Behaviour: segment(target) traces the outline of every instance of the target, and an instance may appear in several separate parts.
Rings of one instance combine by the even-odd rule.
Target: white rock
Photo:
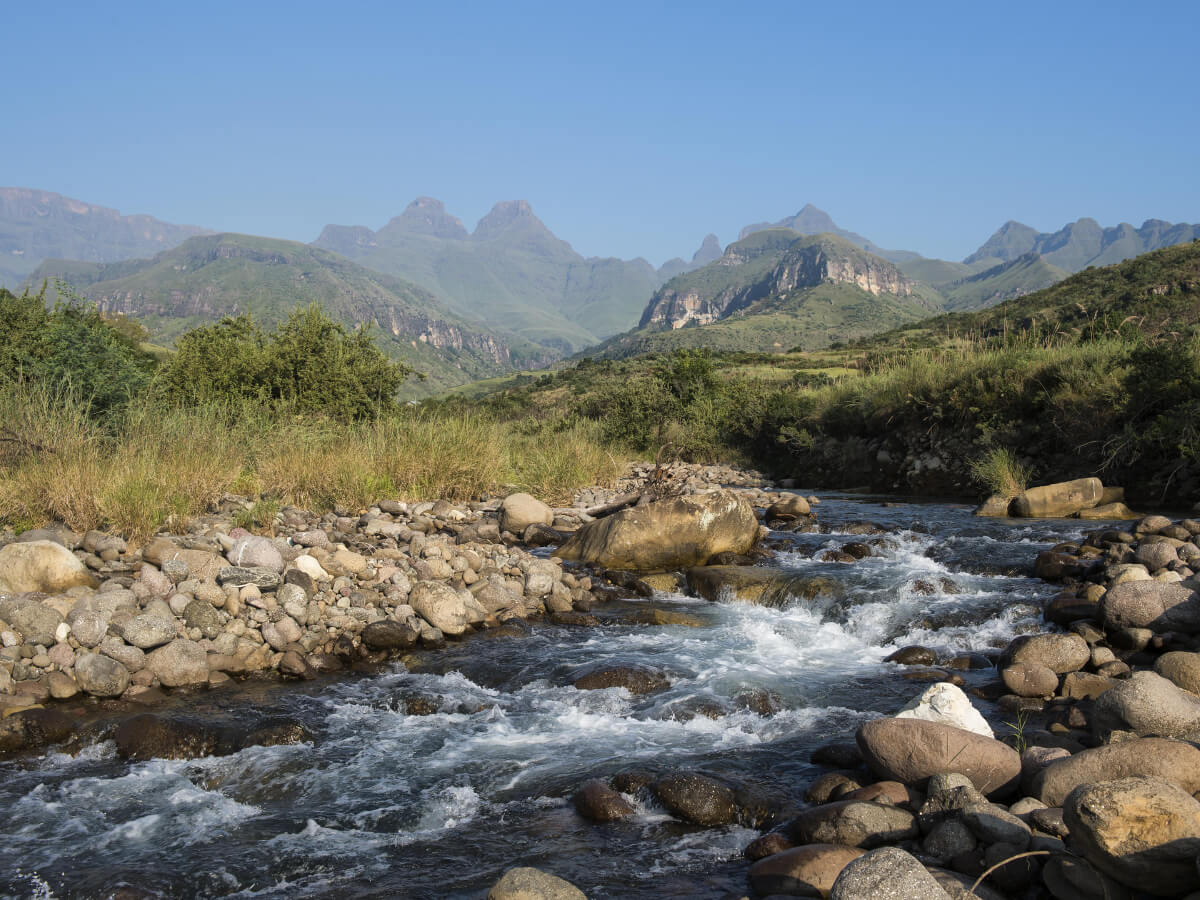
[[[66,622],[62,622],[58,626],[55,632],[55,637],[57,642],[60,643],[66,642],[71,633],[71,627]]]
[[[896,714],[895,718],[912,718],[944,724],[993,738],[994,733],[980,712],[974,707],[965,693],[955,685],[943,682],[934,684],[920,695],[912,699]]]
[[[308,575],[316,581],[327,581],[332,580],[332,576],[327,572],[315,558],[307,554],[298,555],[292,562],[292,566]]]

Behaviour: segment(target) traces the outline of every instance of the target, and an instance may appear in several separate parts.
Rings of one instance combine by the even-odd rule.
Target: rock
[[[223,585],[233,585],[238,586],[253,585],[263,591],[274,591],[281,583],[280,574],[269,568],[255,568],[231,566],[225,566],[220,568],[217,574],[217,582]]]
[[[911,718],[946,724],[992,738],[994,734],[981,713],[975,708],[962,690],[954,685],[944,682],[932,685],[921,694],[911,700],[896,714],[895,718]]]
[[[1162,738],[1141,738],[1084,750],[1063,760],[1055,762],[1038,772],[1033,779],[1031,794],[1051,807],[1061,807],[1068,794],[1079,784],[1108,781],[1137,776],[1151,776],[1163,778],[1180,786],[1189,793],[1200,792],[1200,750],[1190,743]]]
[[[975,509],[973,515],[981,517],[1007,517],[1009,514],[1009,508],[1012,498],[1001,494],[996,494],[988,497]]]
[[[206,684],[209,678],[206,652],[198,643],[188,640],[178,639],[146,655],[146,664],[164,686],[171,687]]]
[[[316,678],[316,671],[308,664],[300,653],[294,650],[288,650],[281,656],[279,668],[283,674],[305,679]]]
[[[1138,518],[1138,514],[1134,512],[1125,503],[1119,502],[1104,503],[1098,506],[1079,511],[1079,519],[1127,520]]]
[[[884,662],[893,662],[903,665],[933,666],[937,663],[937,655],[933,650],[920,646],[905,646],[884,658]]]
[[[759,567],[728,565],[690,567],[686,573],[687,586],[691,592],[711,602],[723,602],[738,600],[765,605],[776,605],[783,600],[783,593],[792,581],[784,573]]]
[[[797,494],[783,496],[773,503],[766,509],[764,517],[768,521],[777,519],[784,520],[791,520],[811,515],[811,506],[805,498]]]
[[[1098,478],[1091,477],[1058,483],[1031,488],[1017,495],[1010,504],[1010,515],[1022,517],[1067,517],[1098,505],[1103,497],[1103,486]]]
[[[1071,845],[1097,869],[1125,885],[1160,896],[1178,896],[1195,889],[1200,883],[1197,873],[1197,858],[1200,854],[1200,803],[1178,786],[1162,779],[1151,777],[1133,777],[1095,784],[1082,785],[1071,792],[1063,807],[1064,820],[1070,832]]]
[[[130,672],[137,672],[145,667],[145,652],[139,648],[127,645],[118,637],[114,635],[107,635],[97,647],[101,653],[123,665]]]
[[[1108,631],[1126,628],[1150,628],[1157,632],[1174,631],[1193,633],[1200,631],[1200,594],[1183,584],[1149,580],[1128,582],[1112,586],[1099,601],[1101,619]]]
[[[974,850],[979,842],[969,828],[957,818],[951,818],[939,822],[932,827],[922,842],[921,850],[929,857],[943,863]]]
[[[225,755],[237,749],[230,735],[221,729],[183,717],[142,714],[127,718],[119,724],[113,735],[118,755],[123,759],[138,761],[153,759],[189,759],[208,756]]]
[[[1184,690],[1200,695],[1200,653],[1180,651],[1171,651],[1158,657],[1154,665],[1154,671]]]
[[[634,814],[635,809],[622,794],[597,778],[583,784],[572,797],[572,803],[579,814],[590,821],[601,823],[620,820]]]
[[[1029,662],[1011,665],[1001,669],[1001,680],[1009,691],[1019,697],[1050,697],[1056,692],[1059,682],[1057,674],[1050,668],[1040,663]]]
[[[827,897],[838,876],[847,864],[866,853],[860,849],[830,844],[818,843],[786,850],[759,860],[749,869],[750,884],[756,894],[763,896],[779,894],[791,896]]]
[[[123,665],[110,657],[94,653],[83,653],[77,657],[74,670],[76,683],[83,691],[94,696],[105,697],[115,697],[121,695],[130,686],[130,673]]]
[[[743,855],[747,860],[756,861],[792,849],[794,845],[791,840],[779,832],[769,832],[755,839],[743,849]]]
[[[191,578],[198,581],[210,581],[215,579],[220,569],[225,563],[223,558],[213,551],[180,548],[171,541],[163,539],[156,539],[143,549],[144,560],[160,567],[170,560],[182,561],[187,567]]]
[[[472,584],[472,591],[476,599],[489,614],[497,615],[507,613],[521,614],[524,610],[524,600],[522,595],[513,590],[498,576],[485,582],[479,582],[480,587],[476,590]]]
[[[587,900],[586,895],[565,880],[531,867],[509,869],[503,876],[490,890],[486,900]]]
[[[40,592],[48,594],[57,594],[79,586],[96,587],[96,581],[81,561],[69,550],[61,544],[50,540],[36,540],[24,542],[16,542],[0,547],[0,594],[18,594],[28,592]]]
[[[143,650],[147,650],[164,645],[175,639],[178,634],[178,628],[174,617],[169,619],[155,614],[143,614],[130,619],[121,628],[121,635],[127,643]]]
[[[294,559],[291,564],[295,567],[295,571],[299,572],[308,577],[311,581],[306,588],[310,593],[313,588],[312,582],[326,582],[332,580],[331,576],[312,555],[302,554]]]
[[[830,900],[949,900],[949,896],[920,862],[909,853],[894,847],[887,847],[870,852],[848,863],[836,879],[829,895]]]
[[[1183,690],[1162,676],[1150,671],[1139,671],[1105,692],[1096,701],[1092,728],[1102,737],[1114,731],[1131,731],[1140,736],[1151,735],[1170,737],[1181,737],[1200,730],[1200,697]]]
[[[59,671],[50,672],[47,677],[50,694],[53,698],[63,700],[69,699],[77,695],[81,689],[71,676]]]
[[[420,637],[419,633],[404,623],[393,620],[384,620],[371,623],[364,627],[360,635],[363,645],[372,650],[390,652],[410,648],[416,645]]]
[[[554,512],[549,506],[527,493],[518,493],[510,495],[503,500],[499,509],[499,524],[501,529],[515,535],[522,536],[530,525],[552,526],[554,522]]]
[[[40,644],[46,646],[55,643],[58,626],[64,621],[62,615],[52,607],[32,599],[0,599],[0,618],[21,633],[27,643],[31,645]],[[59,544],[52,544],[62,550]]]
[[[1073,672],[1063,677],[1060,693],[1062,697],[1073,699],[1095,699],[1115,686],[1117,682],[1113,679],[1102,675],[1083,672]]]
[[[626,688],[631,694],[640,695],[658,692],[670,687],[670,680],[661,672],[642,666],[606,666],[588,671],[574,680],[573,685],[578,690],[604,689],[618,687]]]
[[[1022,853],[1031,840],[1031,830],[1028,825],[1006,810],[994,804],[974,804],[963,808],[959,814],[960,819],[983,844],[992,844],[1001,843],[1017,846]]]
[[[1042,665],[1060,675],[1081,669],[1090,662],[1091,651],[1086,641],[1076,633],[1043,633],[1019,636],[1009,644],[1001,659],[1001,668],[1020,663],[1032,663]]]
[[[869,768],[881,777],[920,787],[933,775],[955,771],[966,776],[983,794],[999,793],[1016,786],[1021,772],[1020,756],[1013,749],[997,740],[945,724],[913,719],[881,718],[862,724],[855,737]]]
[[[727,785],[715,779],[697,773],[681,773],[660,778],[649,786],[656,797],[671,814],[689,823],[708,827],[731,824],[736,820],[737,814],[734,791]]]
[[[234,567],[258,568],[267,569],[280,575],[284,570],[285,565],[281,552],[269,538],[258,536],[251,536],[237,540],[226,554],[229,561]]]
[[[1171,564],[1179,562],[1179,558],[1174,547],[1168,544],[1158,542],[1154,543],[1142,542],[1138,547],[1135,553],[1135,559],[1140,563],[1146,566],[1150,572],[1165,568]]]
[[[805,810],[785,826],[786,834],[798,844],[830,843],[867,849],[916,837],[919,833],[916,817],[910,812],[888,804],[851,800],[832,802]]]
[[[1135,532],[1139,534],[1156,534],[1160,532],[1164,529],[1169,528],[1172,524],[1170,519],[1161,515],[1148,515],[1140,520],[1134,527]]]
[[[745,497],[723,490],[707,494],[690,495],[626,509],[582,526],[554,555],[572,561],[596,564],[608,568],[638,571],[662,571],[701,565],[720,553],[746,554],[759,540],[759,525],[753,509]]]
[[[100,613],[86,610],[73,611],[69,618],[71,633],[82,647],[90,649],[99,645],[106,635],[108,626],[108,617]]]
[[[1129,889],[1100,872],[1085,860],[1075,855],[1060,852],[1051,854],[1043,869],[1043,881],[1055,900],[1131,900],[1132,895]]]
[[[218,612],[208,600],[194,599],[185,606],[182,616],[186,627],[199,629],[204,637],[210,640],[217,638],[222,630],[222,624]]]
[[[326,565],[336,572],[353,575],[361,575],[366,569],[369,564],[368,559],[362,555],[348,549],[339,548],[326,558]]]
[[[419,581],[413,587],[408,598],[409,605],[432,626],[439,629],[446,635],[455,636],[463,634],[472,623],[480,619],[468,610],[460,593],[445,582],[437,581]]]

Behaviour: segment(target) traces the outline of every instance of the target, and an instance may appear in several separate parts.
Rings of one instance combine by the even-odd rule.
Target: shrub
[[[1014,453],[1006,448],[994,448],[970,463],[970,470],[975,479],[991,493],[1009,499],[1022,493],[1026,488],[1031,475],[1031,469],[1020,462]]]

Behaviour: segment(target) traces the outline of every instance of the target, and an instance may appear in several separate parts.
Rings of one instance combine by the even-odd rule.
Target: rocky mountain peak
[[[697,265],[704,265],[720,258],[723,253],[723,249],[718,238],[715,234],[709,233],[703,240],[701,245],[692,258],[692,262]]]
[[[392,219],[385,228],[449,239],[464,239],[469,235],[461,221],[447,212],[442,201],[429,197],[421,196],[412,201],[402,214]]]
[[[498,202],[478,223],[472,236],[477,239],[488,239],[518,227],[533,227],[542,231],[548,231],[543,223],[535,216],[529,203],[524,200]]]

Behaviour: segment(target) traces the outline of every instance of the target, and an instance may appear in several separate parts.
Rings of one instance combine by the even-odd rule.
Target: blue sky
[[[780,219],[810,201],[883,246],[960,259],[1009,218],[1049,231],[1084,215],[1103,222],[1200,221],[1200,108],[1195,57],[1200,5],[1193,2],[1091,3],[610,3],[607,4],[282,2],[0,4],[8,85],[0,111],[0,184],[41,188],[165,220],[308,241],[328,222],[379,227],[417,195],[437,196],[470,228],[498,200],[526,198],[551,229],[585,255],[645,256],[653,262],[692,253],[709,230],[727,244],[749,222]]]

